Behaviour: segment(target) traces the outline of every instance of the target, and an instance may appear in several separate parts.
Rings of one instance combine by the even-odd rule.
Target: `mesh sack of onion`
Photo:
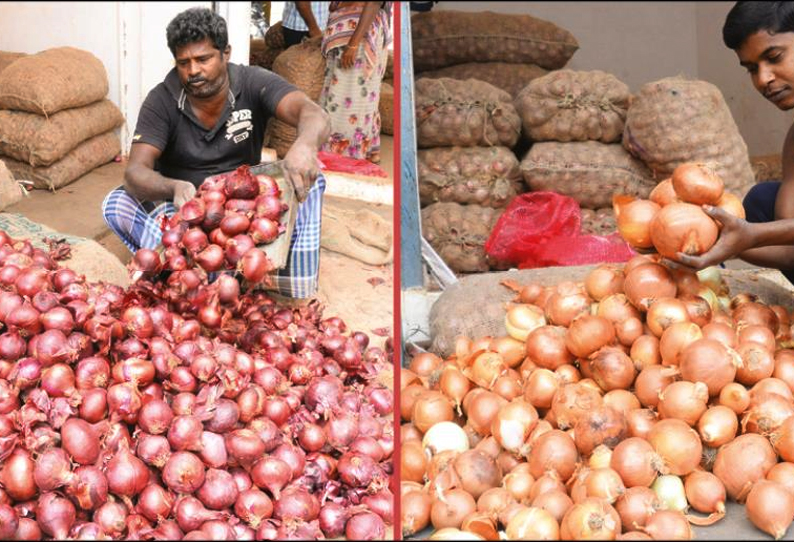
[[[404,536],[429,535],[429,539],[650,539],[690,539],[694,531],[722,521],[729,501],[743,505],[751,528],[781,538],[794,518],[794,447],[794,352],[791,348],[791,299],[776,306],[749,292],[732,292],[716,267],[696,273],[669,266],[659,254],[641,254],[625,263],[591,267],[576,280],[522,281],[503,281],[503,289],[515,295],[501,315],[499,332],[486,336],[459,336],[444,357],[429,352],[413,356],[401,373],[401,523]]]
[[[148,250],[137,252],[130,266],[139,279],[128,288],[87,280],[73,271],[58,266],[52,254],[0,232],[0,538],[21,540],[81,538],[104,539],[302,539],[329,538],[374,539],[387,537],[393,521],[393,466],[392,391],[374,378],[392,365],[391,339],[377,347],[364,332],[349,330],[340,317],[324,317],[318,301],[299,309],[285,308],[228,273],[209,283],[201,259],[188,252],[177,269],[169,248],[187,250],[182,239],[168,246],[164,254]],[[182,233],[201,231],[205,217]],[[200,198],[213,191],[203,187]],[[185,219],[190,204],[179,213]]]

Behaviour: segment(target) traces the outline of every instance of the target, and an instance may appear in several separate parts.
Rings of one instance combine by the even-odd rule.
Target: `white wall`
[[[739,65],[735,53],[723,46],[721,30],[724,19],[734,2],[475,2],[440,1],[434,10],[491,11],[506,13],[524,13],[548,20],[570,31],[581,45],[566,67],[577,70],[602,70],[613,74],[637,93],[643,84],[674,75],[681,75],[708,81],[720,88],[752,156],[779,153],[782,147],[783,138],[791,123],[790,118],[760,96],[752,86],[749,77]]]

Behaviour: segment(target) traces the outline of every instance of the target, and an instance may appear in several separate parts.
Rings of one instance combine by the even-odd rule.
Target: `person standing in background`
[[[296,2],[286,2],[282,18],[282,29],[286,48],[300,43],[306,37],[313,38],[322,36],[329,17],[329,2],[315,2],[300,1]]]
[[[381,83],[388,59],[387,50],[392,39],[391,22],[392,2],[335,2],[330,3],[330,13],[322,44],[322,52],[327,60],[324,85],[320,96],[320,105],[331,115],[331,137],[323,146],[322,150],[349,157],[368,160],[377,165],[380,161],[380,137],[381,121],[378,109]]]

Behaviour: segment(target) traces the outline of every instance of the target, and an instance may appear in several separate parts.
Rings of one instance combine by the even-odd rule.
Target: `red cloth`
[[[377,165],[365,160],[348,157],[324,151],[318,152],[318,157],[322,171],[328,171],[361,175],[388,178],[388,173]]]

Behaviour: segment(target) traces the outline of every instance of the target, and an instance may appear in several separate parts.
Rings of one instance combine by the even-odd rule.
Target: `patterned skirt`
[[[323,145],[322,150],[349,157],[368,160],[374,163],[380,163],[380,136],[381,122],[378,106],[380,98],[380,88],[387,61],[387,51],[385,46],[378,50],[377,61],[372,70],[365,70],[366,59],[363,46],[359,48],[353,68],[343,70],[340,65],[343,48],[339,47],[329,50],[326,59],[325,79],[319,103],[331,116],[331,134],[328,142]],[[383,28],[379,26],[377,30],[379,34],[377,43],[383,43]]]

